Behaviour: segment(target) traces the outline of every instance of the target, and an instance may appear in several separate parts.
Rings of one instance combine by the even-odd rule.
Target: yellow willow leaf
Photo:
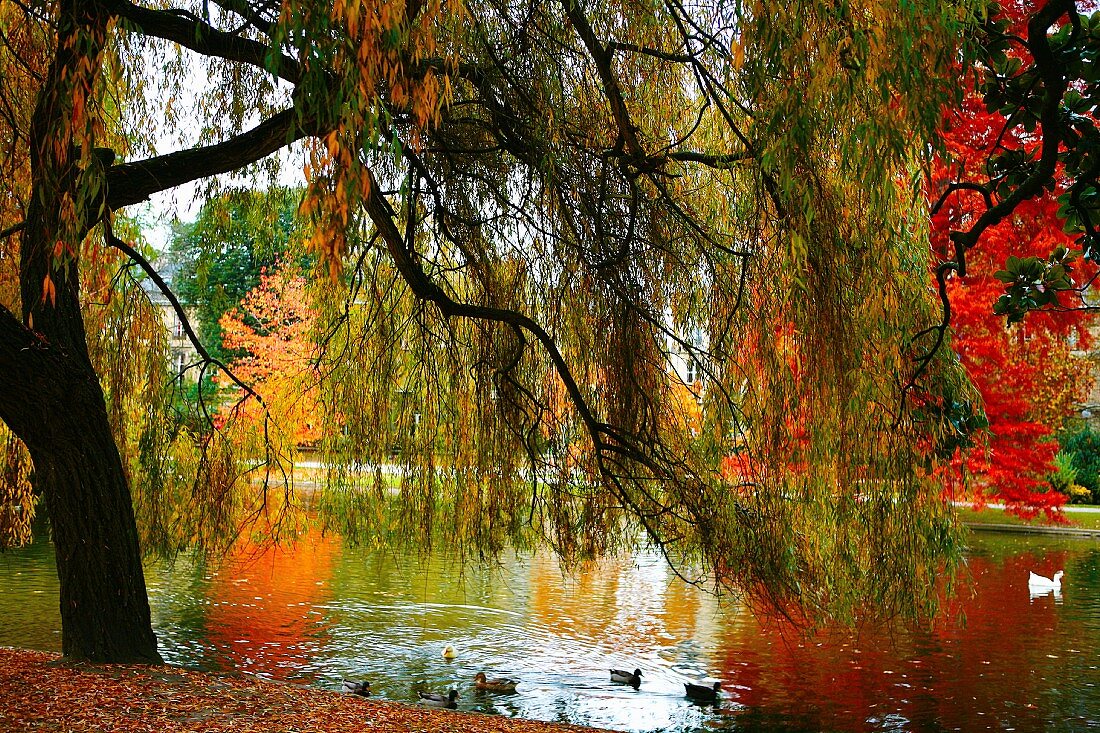
[[[56,297],[56,293],[54,284],[50,276],[48,274],[43,278],[42,289],[42,302],[47,302],[52,305],[55,305]]]

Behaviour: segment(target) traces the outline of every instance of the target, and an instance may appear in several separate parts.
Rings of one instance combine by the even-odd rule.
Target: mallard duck
[[[515,693],[518,682],[514,680],[504,678],[488,679],[483,672],[478,672],[474,678],[474,685],[476,689],[504,693]]]
[[[441,653],[442,658],[448,660],[452,660],[457,657],[457,653],[453,646],[449,645],[444,647]]]
[[[1053,579],[1048,578],[1037,574],[1033,572],[1029,572],[1029,589],[1043,591],[1056,590],[1060,590],[1061,584],[1061,580],[1065,571],[1059,570],[1054,575]]]
[[[633,673],[622,670],[611,669],[610,672],[612,682],[628,684],[636,688],[640,687],[641,677],[642,673],[640,669],[635,669]]]
[[[370,682],[365,680],[358,681],[352,680],[344,680],[342,684],[343,691],[348,693],[366,697],[371,695]]]
[[[714,682],[712,686],[693,683],[685,683],[686,696],[692,700],[703,701],[716,701],[721,687],[721,682]]]
[[[420,703],[427,706],[440,708],[453,709],[457,708],[456,699],[459,695],[456,689],[451,689],[446,696],[440,694],[420,691],[418,693]]]

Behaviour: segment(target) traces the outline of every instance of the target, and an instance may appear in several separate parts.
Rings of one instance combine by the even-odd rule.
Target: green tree
[[[1080,83],[1094,37],[1070,0],[1051,0],[1030,16],[1027,39],[1033,64],[1001,69],[996,44],[1018,42],[999,31],[984,1],[736,3],[587,3],[315,0],[189,2],[171,9],[124,0],[63,0],[40,7],[0,0],[7,25],[3,98],[35,103],[0,116],[13,203],[4,200],[4,262],[20,261],[0,315],[0,417],[28,449],[57,544],[65,655],[107,661],[156,660],[133,510],[157,512],[156,482],[129,484],[107,400],[85,336],[81,270],[111,268],[105,249],[148,264],[110,228],[113,213],[180,184],[246,171],[286,147],[305,157],[313,250],[330,274],[316,285],[328,302],[320,330],[330,423],[342,420],[358,460],[394,443],[379,417],[408,384],[423,416],[394,515],[375,512],[387,491],[334,496],[349,530],[424,544],[441,537],[476,552],[496,552],[507,542],[550,544],[568,561],[648,541],[688,580],[744,589],[754,598],[810,617],[927,611],[937,570],[952,547],[950,510],[940,500],[934,464],[943,444],[958,440],[947,404],[965,403],[969,388],[943,348],[947,324],[920,331],[936,314],[924,281],[930,248],[917,184],[945,104],[956,99],[956,61],[985,58],[1009,83],[991,98],[1026,109],[1043,142],[1031,158],[1004,160],[987,213],[955,237],[959,260],[987,227],[1044,186],[1058,162],[1073,167],[1068,205],[1090,236],[1092,151],[1081,146]],[[234,526],[233,511],[265,515],[218,436],[195,447],[198,527]],[[699,365],[709,446],[693,440],[676,411],[682,385],[670,375],[670,344],[679,344]],[[195,54],[210,70],[205,89],[184,118],[194,146],[142,159],[143,145],[172,123]],[[155,464],[171,446],[171,434],[153,430],[137,458]],[[706,347],[683,341],[696,328],[708,333]],[[162,85],[145,80],[155,67],[170,70]],[[1021,303],[1039,290],[1020,280]],[[1063,282],[1051,261],[1046,286]]]
[[[302,235],[296,230],[300,225],[295,216],[301,192],[282,188],[275,188],[264,192],[241,190],[226,193],[206,203],[193,222],[179,222],[174,225],[166,259],[176,270],[172,285],[181,302],[194,312],[199,337],[214,358],[225,361],[232,355],[225,352],[220,322],[223,315],[237,306],[248,292],[259,284],[262,271],[273,266],[286,252],[291,239]]]

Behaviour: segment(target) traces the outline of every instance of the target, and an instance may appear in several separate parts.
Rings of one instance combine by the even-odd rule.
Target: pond
[[[344,547],[339,538],[314,536],[283,550],[244,550],[215,568],[184,559],[147,566],[150,597],[162,654],[172,663],[211,670],[238,670],[327,689],[339,689],[341,678],[370,680],[377,697],[412,703],[418,690],[459,689],[459,709],[633,731],[930,731],[961,730],[1076,731],[1100,726],[1100,545],[1093,541],[975,534],[968,556],[969,589],[953,603],[951,617],[926,630],[828,634],[806,640],[678,582],[655,555],[643,554],[565,577],[551,556],[507,557],[491,569],[459,569],[445,556],[429,560]],[[61,639],[52,548],[44,538],[26,549],[0,554],[0,645],[58,651]],[[683,697],[683,682],[708,677],[722,681],[724,693],[718,705],[697,705]],[[471,680],[477,671],[520,679],[517,695],[476,694]],[[1031,597],[1027,582],[1029,569],[1048,575],[1064,567],[1063,591]],[[640,689],[610,683],[608,668],[642,669]],[[440,651],[452,644],[458,657],[448,662]]]

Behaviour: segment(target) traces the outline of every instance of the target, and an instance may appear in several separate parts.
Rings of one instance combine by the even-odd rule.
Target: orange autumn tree
[[[1072,355],[1072,348],[1087,347],[1091,339],[1086,328],[1091,316],[1073,304],[1072,296],[1096,275],[1096,266],[1079,258],[1074,237],[1065,233],[1058,198],[1066,189],[1061,182],[1038,197],[1020,202],[1013,215],[992,226],[967,254],[968,274],[951,278],[947,283],[954,332],[953,347],[981,396],[988,425],[987,441],[956,457],[955,465],[974,479],[968,497],[979,502],[990,500],[1003,502],[1015,513],[1031,517],[1043,510],[1050,516],[1066,502],[1066,496],[1051,489],[1048,479],[1058,447],[1053,435],[1089,392],[1091,364]],[[994,155],[1032,155],[1041,142],[1026,128],[1009,126],[1003,113],[989,108],[972,88],[962,106],[948,118],[943,138],[949,161],[937,161],[931,188],[937,197],[951,181],[979,179],[988,172]],[[1063,263],[1064,282],[1046,305],[1024,317],[1015,318],[1007,310],[1006,284],[1013,264],[1029,256],[1044,260],[1053,255]],[[977,191],[960,191],[938,202],[933,218],[932,244],[944,259],[952,255],[949,233],[978,218],[983,210],[983,200]],[[1009,3],[1003,7],[1011,29],[1021,34],[1030,7]],[[953,490],[960,490],[960,481],[951,481]]]
[[[228,408],[234,418],[242,419],[248,424],[263,423],[270,417],[296,445],[315,443],[321,436],[316,375],[313,367],[317,354],[314,336],[317,318],[308,294],[306,278],[299,267],[283,262],[272,271],[263,271],[259,285],[247,293],[237,308],[225,314],[220,320],[226,351],[240,353],[230,364],[234,374],[256,392]],[[263,406],[255,396],[262,398]]]

